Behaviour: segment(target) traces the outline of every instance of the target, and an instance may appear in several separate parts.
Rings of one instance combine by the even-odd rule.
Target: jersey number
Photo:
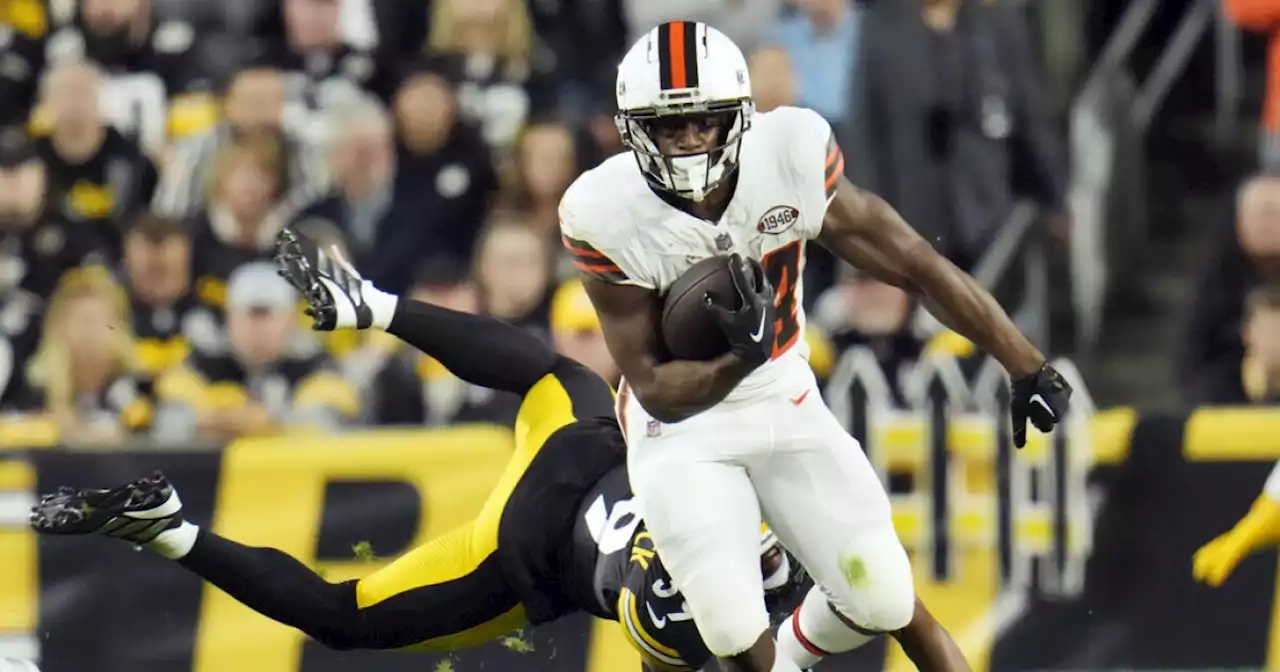
[[[800,332],[798,313],[797,291],[800,280],[803,241],[796,240],[784,246],[771,251],[763,256],[761,262],[767,276],[775,291],[775,334],[772,357],[776,358],[787,351],[796,341]]]
[[[664,600],[674,598],[680,594],[669,583],[662,578],[658,578],[652,585],[653,595],[658,598]],[[688,621],[693,619],[692,615],[688,613],[688,606],[686,601],[682,600],[679,611],[667,612],[662,620],[665,625],[665,621],[675,622]],[[651,613],[651,620],[657,620],[652,617],[655,615]],[[652,613],[652,607],[650,609]]]
[[[631,539],[641,520],[633,499],[620,500],[609,510],[603,495],[599,495],[587,510],[584,516],[588,529],[602,556],[623,550]]]

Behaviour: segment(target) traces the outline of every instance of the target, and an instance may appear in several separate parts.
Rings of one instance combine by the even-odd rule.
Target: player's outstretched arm
[[[1071,389],[1056,371],[1047,365],[1044,355],[1022,335],[996,300],[969,275],[942,256],[883,199],[852,184],[846,177],[839,176],[817,240],[839,257],[879,279],[920,297],[930,312],[950,328],[974,342],[997,359],[1008,372],[1013,382],[1013,439],[1019,447],[1025,444],[1025,426],[1028,418],[1042,431],[1049,431],[1066,411]]]
[[[1235,568],[1246,556],[1265,547],[1280,544],[1280,463],[1276,464],[1261,494],[1247,514],[1228,531],[1220,535],[1199,549],[1193,557],[1193,574],[1195,579],[1213,587],[1219,587],[1233,573]]]
[[[680,361],[660,363],[658,338],[661,310],[661,297],[656,291],[636,286],[615,284],[590,276],[584,276],[584,285],[600,319],[603,332],[610,352],[631,389],[646,412],[661,422],[677,422],[702,412],[723,400],[754,367],[731,352],[708,362]]]

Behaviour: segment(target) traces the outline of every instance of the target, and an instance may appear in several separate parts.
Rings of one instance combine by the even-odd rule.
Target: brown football
[[[727,256],[715,256],[697,262],[675,281],[666,294],[661,321],[661,332],[668,352],[674,360],[708,361],[728,352],[729,344],[713,313],[705,305],[705,297],[709,295],[719,305],[736,309],[740,307],[740,299],[734,287]]]

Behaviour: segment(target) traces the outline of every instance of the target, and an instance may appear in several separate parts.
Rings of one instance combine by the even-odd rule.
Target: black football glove
[[[1052,366],[1045,364],[1037,373],[1012,382],[1010,408],[1012,423],[1012,437],[1016,448],[1025,447],[1028,419],[1039,431],[1047,433],[1062,420],[1068,410],[1072,388],[1062,376]]]
[[[728,258],[728,264],[734,286],[740,299],[740,306],[737,310],[717,304],[709,294],[703,297],[707,308],[714,314],[729,342],[731,352],[745,363],[753,367],[757,367],[768,361],[772,354],[775,333],[774,292],[759,262],[753,259],[746,259],[735,253]]]

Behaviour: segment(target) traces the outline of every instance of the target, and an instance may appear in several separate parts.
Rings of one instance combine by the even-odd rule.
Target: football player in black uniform
[[[277,257],[284,275],[304,294],[319,330],[380,327],[436,358],[466,381],[523,395],[512,459],[491,496],[473,522],[417,548],[364,579],[332,584],[280,550],[247,547],[185,522],[176,490],[159,474],[109,490],[66,488],[42,498],[32,512],[32,527],[45,534],[103,534],[143,545],[178,562],[258,612],[299,629],[325,645],[338,649],[375,648],[456,649],[483,643],[526,624],[538,625],[578,610],[619,621],[649,670],[698,669],[710,658],[633,505],[625,465],[625,442],[614,416],[612,391],[605,382],[576,362],[555,354],[535,337],[511,325],[385,294],[360,278],[354,270],[286,230]],[[767,586],[782,591],[798,583],[780,546],[765,534],[761,572]],[[947,637],[916,662],[927,669],[967,669]],[[909,628],[947,636],[920,608]]]

